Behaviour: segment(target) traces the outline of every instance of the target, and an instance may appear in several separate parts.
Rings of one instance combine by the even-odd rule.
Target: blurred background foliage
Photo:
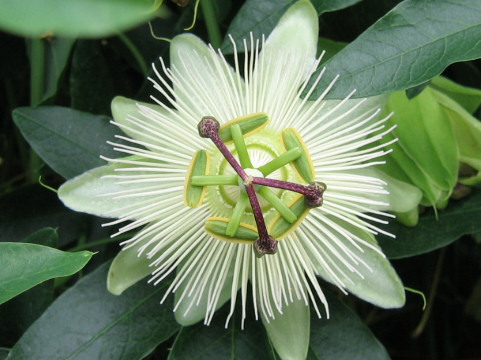
[[[104,143],[117,131],[109,125],[111,100],[116,94],[148,102],[152,87],[146,78],[150,73],[150,64],[162,56],[168,62],[169,43],[153,36],[169,39],[195,23],[191,31],[228,53],[232,50],[224,35],[232,32],[238,41],[249,32],[268,34],[292,0],[203,0],[199,3],[144,0],[100,1],[72,0],[69,7],[61,0],[24,1],[4,0],[0,5],[0,41],[2,52],[0,59],[0,242],[39,244],[69,252],[87,250],[97,252],[80,272],[46,281],[0,305],[0,359],[50,359],[76,358],[89,359],[120,358],[124,359],[251,358],[277,358],[259,324],[251,319],[245,331],[225,330],[221,313],[209,328],[199,325],[182,329],[173,320],[170,304],[158,305],[162,288],[140,283],[120,298],[106,293],[104,282],[107,262],[119,251],[118,240],[109,239],[111,229],[101,227],[102,219],[73,212],[63,206],[53,192],[64,180],[103,163],[98,154],[108,155],[113,151]],[[427,308],[423,311],[422,297],[408,292],[407,305],[398,311],[378,309],[351,296],[342,298],[334,290],[330,305],[341,313],[340,320],[312,320],[310,358],[341,359],[481,359],[481,192],[478,185],[470,185],[467,193],[450,202],[444,210],[421,205],[419,223],[413,228],[395,222],[387,229],[398,236],[396,240],[380,237],[379,241],[406,286],[427,294]],[[432,77],[440,73],[459,84],[479,90],[481,86],[481,9],[477,1],[313,0],[320,15],[321,47],[327,48],[330,67],[327,75],[339,73],[341,77],[333,97],[358,88],[358,97],[410,89],[412,97],[422,91]],[[447,34],[427,33],[428,40],[383,31],[403,21],[419,32],[444,24]],[[390,37],[401,53],[383,54],[385,47],[376,46],[386,41],[380,34]],[[370,54],[380,63],[364,64],[357,56],[361,50]],[[441,56],[429,45],[439,42],[445,44]],[[447,14],[458,20],[451,28],[443,23]],[[478,121],[481,115],[479,105],[469,113]],[[392,68],[400,69],[387,88],[385,78],[394,77]],[[371,72],[364,72],[355,65],[371,66]],[[369,327],[382,346],[370,334],[365,325]],[[403,61],[390,63],[396,56]]]

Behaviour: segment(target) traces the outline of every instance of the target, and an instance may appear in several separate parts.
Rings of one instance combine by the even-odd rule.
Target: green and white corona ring
[[[309,95],[322,78],[323,72],[316,72],[322,59],[316,57],[318,33],[318,15],[309,1],[301,0],[288,9],[267,39],[248,38],[241,49],[235,48],[232,64],[228,63],[223,54],[189,33],[175,37],[170,44],[170,69],[161,61],[154,68],[152,105],[123,98],[113,99],[112,110],[115,123],[123,133],[113,145],[118,152],[119,158],[106,159],[107,165],[89,171],[65,183],[59,190],[61,201],[75,210],[116,219],[107,224],[119,230],[113,236],[124,235],[123,248],[111,266],[108,282],[109,289],[117,294],[149,274],[151,283],[159,284],[172,273],[173,279],[164,296],[175,293],[174,308],[176,319],[185,326],[202,320],[209,325],[216,310],[230,300],[229,321],[238,302],[242,308],[240,323],[244,323],[248,308],[268,326],[280,318],[289,317],[308,323],[309,309],[313,309],[320,317],[329,317],[328,305],[318,277],[336,286],[344,293],[350,293],[381,307],[392,308],[404,305],[404,290],[400,280],[376,243],[375,234],[384,233],[383,226],[392,215],[386,181],[374,166],[383,162],[383,155],[389,151],[389,143],[377,144],[389,130],[379,115],[382,98],[350,99],[351,93],[341,102],[323,99],[335,82],[317,99],[309,101]]]

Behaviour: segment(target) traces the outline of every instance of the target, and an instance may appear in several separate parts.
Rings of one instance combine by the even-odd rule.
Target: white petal
[[[302,300],[296,300],[282,308],[282,314],[275,310],[275,319],[266,319],[262,316],[262,321],[269,337],[276,351],[282,360],[302,360],[306,359],[309,345],[310,333],[310,313],[309,306]]]
[[[175,110],[167,109],[157,105],[139,102],[125,97],[117,96],[112,100],[111,107],[113,117],[116,125],[139,144],[151,150],[155,150],[161,148],[168,148],[176,151],[180,153],[192,155],[197,149],[193,146],[196,142],[200,144],[199,138],[195,127],[186,127],[181,123],[174,119],[177,114]]]
[[[138,249],[145,244],[143,242],[118,253],[111,264],[109,270],[107,277],[107,288],[113,295],[120,295],[128,288],[147,276],[152,273],[153,269],[149,266],[151,262],[145,255],[138,255]]]
[[[207,115],[215,117],[219,122],[223,123],[246,114],[244,113],[242,96],[244,87],[244,82],[241,77],[225,60],[222,56],[197,37],[190,34],[182,34],[173,39],[170,46],[171,71],[177,109],[192,121],[194,128],[202,117]]]
[[[64,183],[58,190],[58,195],[62,202],[68,207],[75,210],[103,217],[126,217],[130,219],[138,219],[137,213],[142,211],[148,206],[154,206],[162,200],[164,206],[177,203],[183,206],[182,201],[177,199],[182,196],[183,180],[177,180],[177,176],[173,176],[176,180],[159,182],[160,164],[153,168],[155,177],[146,179],[154,183],[144,185],[119,178],[124,171],[128,172],[129,167],[122,164],[111,164],[93,169]],[[151,172],[137,172],[132,176],[152,176]]]
[[[405,295],[402,283],[388,260],[383,254],[372,234],[357,227],[347,222],[321,215],[322,224],[316,228],[314,223],[304,222],[301,226],[308,236],[304,239],[306,246],[310,246],[310,251],[306,251],[312,258],[313,262],[316,266],[317,273],[326,280],[344,289],[362,299],[383,308],[397,308],[403,306],[405,302]],[[313,252],[312,248],[317,248],[318,252]]]
[[[288,53],[290,62],[294,68],[298,64],[299,60],[304,61],[304,58],[309,59],[304,69],[297,69],[305,74],[316,58],[318,35],[319,37],[318,18],[317,12],[309,0],[301,0],[290,7],[281,18],[264,45],[260,56],[269,59],[275,59],[283,56],[283,54]],[[267,66],[266,62],[263,66]]]
[[[384,182],[387,193],[382,194],[364,193],[365,198],[382,203],[387,205],[367,205],[367,207],[376,210],[380,210],[404,213],[412,210],[418,206],[422,198],[422,193],[420,189],[410,184],[391,177],[380,170],[371,166],[370,168],[352,170],[350,173],[353,175],[357,175],[375,178]]]

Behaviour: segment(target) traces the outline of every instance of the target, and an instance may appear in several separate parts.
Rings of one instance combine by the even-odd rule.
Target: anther
[[[323,203],[323,194],[327,187],[325,183],[319,182],[312,182],[305,187],[309,189],[310,193],[310,194],[305,195],[305,202],[308,207],[312,208],[321,206]]]
[[[261,257],[266,254],[273,254],[277,252],[277,241],[273,237],[268,234],[266,226],[264,220],[261,208],[257,199],[254,188],[252,184],[247,184],[249,185],[245,185],[246,192],[249,198],[251,205],[255,221],[257,226],[259,237],[254,243],[254,251],[257,257]]]
[[[202,118],[202,119],[198,124],[198,129],[199,135],[203,138],[212,138],[213,135],[218,134],[218,133],[220,126],[219,122],[214,118],[212,117],[207,116]]]
[[[253,184],[261,185],[283,189],[299,193],[304,195],[306,200],[306,205],[311,208],[321,206],[323,202],[323,194],[327,187],[325,183],[319,182],[313,182],[307,185],[300,184],[274,179],[255,177],[253,179]]]
[[[257,239],[254,243],[253,248],[254,246],[254,250],[255,256],[259,258],[266,254],[275,254],[277,251],[278,240],[277,242],[273,237],[269,235],[268,238],[261,241],[261,239]]]
[[[198,125],[198,131],[200,136],[204,138],[210,138],[229,163],[244,182],[248,176],[244,170],[233,156],[229,151],[222,140],[220,138],[218,133],[220,126],[218,121],[214,118],[209,116],[204,116]]]

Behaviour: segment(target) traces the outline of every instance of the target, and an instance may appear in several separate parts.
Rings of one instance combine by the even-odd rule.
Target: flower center
[[[217,214],[226,215],[207,219],[205,229],[211,235],[222,240],[244,242],[252,242],[257,256],[276,253],[277,242],[298,226],[311,207],[321,206],[326,185],[319,182],[314,182],[314,172],[308,152],[299,134],[292,128],[285,129],[280,134],[264,129],[268,122],[267,114],[259,113],[230,121],[222,126],[213,117],[204,117],[198,125],[199,135],[204,138],[209,138],[215,146],[210,152],[203,150],[195,152],[186,177],[184,189],[184,202],[189,206],[194,207],[202,205],[208,187],[215,190],[210,190],[206,200]]]
[[[263,178],[264,176],[260,170],[253,168],[245,168],[244,170],[248,176],[248,180],[243,180],[239,175],[238,178],[238,186],[239,190],[245,194],[247,194],[246,188],[245,187],[247,181],[247,185],[252,184],[253,184],[253,178],[256,177]],[[257,192],[259,189],[259,185],[254,185],[254,190]]]

